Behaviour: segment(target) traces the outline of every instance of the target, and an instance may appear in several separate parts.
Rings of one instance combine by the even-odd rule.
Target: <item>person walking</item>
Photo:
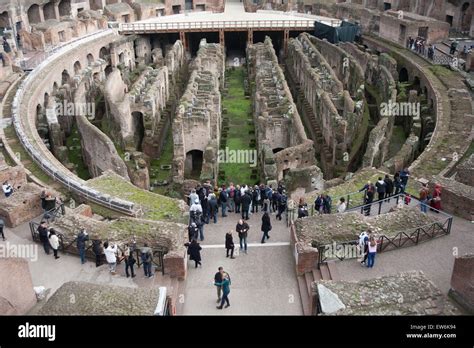
[[[278,204],[278,214],[277,212],[276,218],[281,221],[282,220],[282,216],[281,216],[286,209],[287,205],[287,198],[286,193],[285,191],[281,191],[283,192],[279,195]]]
[[[385,197],[387,198],[387,202],[390,202],[390,198],[393,194],[394,189],[394,185],[393,181],[388,174],[386,174],[384,180],[386,187]]]
[[[216,197],[214,193],[211,193],[209,196],[209,201],[208,201],[210,216],[210,218],[213,218],[214,224],[217,223],[218,207],[218,205]]]
[[[227,213],[228,195],[225,185],[223,185],[219,197],[221,208],[222,217],[227,217]]]
[[[214,279],[214,285],[216,286],[218,299],[217,298],[217,303],[221,303],[220,302],[222,298],[222,285],[218,285],[216,284],[221,284],[223,280],[224,271],[222,266],[218,268],[218,272],[215,274]]]
[[[371,236],[368,243],[368,248],[367,267],[369,268],[373,268],[374,265],[375,255],[377,251],[377,243],[374,237],[375,236]]]
[[[358,243],[359,249],[362,253],[363,257],[362,261],[360,262],[363,267],[364,265],[365,267],[368,256],[368,250],[369,234],[371,234],[371,230],[369,228],[368,232],[364,231],[359,235],[359,239]]]
[[[52,227],[49,232],[49,242],[53,251],[54,257],[55,259],[59,259],[60,258],[58,255],[59,243],[59,239],[57,235],[56,236],[56,232]]]
[[[215,284],[218,286],[222,286],[222,291],[223,295],[222,297],[220,306],[215,307],[218,309],[222,309],[224,305],[225,302],[226,304],[225,308],[227,308],[231,305],[230,304],[228,297],[228,296],[230,292],[230,287],[231,283],[230,276],[226,273],[224,273],[222,282],[218,283]]]
[[[140,256],[144,267],[144,271],[145,277],[151,278],[153,276],[152,271],[152,267],[153,255],[152,250],[148,245],[147,243],[144,243],[144,248],[143,246],[140,250]]]
[[[298,208],[298,218],[308,217],[309,213],[308,210],[308,206],[306,202],[305,201],[304,197],[300,197]]]
[[[377,182],[376,183],[376,188],[378,195],[378,199],[379,201],[384,199],[386,191],[386,184],[384,180],[382,180],[382,177],[379,177]]]
[[[188,227],[188,241],[190,242],[194,239],[198,239],[199,235],[199,229],[195,222],[192,222]]]
[[[249,226],[246,222],[241,219],[240,219],[236,227],[236,230],[239,236],[240,244],[240,250],[244,250],[247,255],[247,241]]]
[[[234,198],[235,212],[236,214],[240,213],[241,203],[241,199],[242,195],[241,192],[240,187],[241,186],[237,185],[235,190],[234,191]]]
[[[261,229],[263,233],[263,235],[261,241],[262,244],[265,243],[265,239],[269,239],[270,237],[268,234],[269,232],[272,228],[270,217],[268,211],[265,211],[262,217],[262,224]]]
[[[0,218],[0,234],[2,238],[3,241],[7,240],[6,239],[4,233],[4,227],[5,223],[3,219]]]
[[[117,255],[118,248],[116,245],[105,242],[104,245],[105,250],[104,251],[108,265],[109,265],[109,270],[112,275],[116,275],[116,270],[117,258],[116,253]]]
[[[102,246],[102,242],[100,240],[96,240],[96,239],[92,241],[92,250],[95,255],[96,259],[96,267],[99,267],[102,263],[102,255],[104,254],[104,250]]]
[[[195,268],[199,268],[198,267],[199,264],[202,268],[201,260],[201,257],[200,250],[202,250],[202,248],[195,238],[193,239],[189,245],[188,248],[188,252],[190,256],[190,260],[193,260],[195,263]]]
[[[429,191],[428,190],[426,183],[424,183],[423,182],[422,187],[419,192],[420,208],[421,212],[423,213],[427,213],[427,208]]]
[[[401,191],[401,187],[402,185],[400,177],[400,172],[396,172],[394,176],[393,183],[395,188],[395,192],[394,195],[398,195]]]
[[[85,257],[85,253],[86,241],[90,240],[89,239],[89,237],[85,229],[83,228],[82,227],[77,237],[77,248],[79,252],[81,263],[82,264],[84,264],[86,262]]]
[[[47,255],[49,255],[50,249],[50,245],[48,237],[49,232],[48,229],[47,224],[45,220],[42,220],[40,224],[37,229],[39,236],[39,238],[41,242],[43,245],[44,250]]]
[[[436,184],[433,191],[431,203],[431,207],[437,210],[434,211],[438,213],[442,209],[441,204],[441,186],[440,184]]]
[[[234,255],[233,257],[234,251],[234,245],[232,233],[232,230],[226,233],[225,241],[226,253],[226,255],[227,259],[229,256],[229,250],[230,252],[230,257],[231,259],[235,259]]]
[[[346,209],[346,207],[347,207],[345,202],[345,198],[341,197],[338,204],[337,205],[337,212],[340,213],[344,213]]]
[[[125,265],[126,277],[128,278],[130,277],[129,270],[130,268],[131,277],[133,278],[136,276],[134,272],[134,265],[136,262],[135,258],[134,258],[132,249],[129,247],[129,243],[125,245],[124,256]]]
[[[235,192],[236,190],[233,183],[231,182],[228,189],[227,188],[228,198],[228,202],[229,212],[234,212],[235,210]]]

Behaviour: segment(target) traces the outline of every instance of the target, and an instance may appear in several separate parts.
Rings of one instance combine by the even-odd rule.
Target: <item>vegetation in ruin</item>
[[[163,220],[180,222],[182,218],[182,213],[178,201],[174,199],[153,193],[139,188],[117,175],[105,175],[92,179],[88,181],[89,186],[96,189],[113,196],[136,203],[142,210],[144,219],[155,220]]]
[[[83,160],[81,145],[81,136],[79,132],[76,124],[74,124],[71,130],[71,134],[66,138],[66,145],[68,149],[68,158],[69,162],[75,165],[75,170],[77,174],[81,179],[86,180],[90,179],[90,174]]]
[[[226,146],[230,150],[256,150],[255,135],[255,130],[252,117],[251,102],[250,98],[246,98],[245,87],[245,80],[246,76],[244,67],[229,69],[226,73],[227,86],[228,92],[222,97],[222,108],[227,110],[223,117],[223,121],[221,145],[221,150],[225,150]],[[233,181],[236,185],[244,183],[253,184],[258,181],[257,170],[257,166],[251,167],[250,164],[238,163],[219,163],[219,180],[220,184],[226,184]]]

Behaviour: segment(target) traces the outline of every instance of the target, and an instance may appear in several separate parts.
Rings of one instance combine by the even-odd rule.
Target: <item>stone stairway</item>
[[[335,261],[330,261],[320,265],[320,269],[313,268],[311,272],[307,272],[302,275],[297,276],[298,283],[303,310],[304,315],[307,316],[315,315],[316,307],[315,298],[312,293],[312,284],[321,280],[336,280],[340,279],[338,273],[336,266]]]

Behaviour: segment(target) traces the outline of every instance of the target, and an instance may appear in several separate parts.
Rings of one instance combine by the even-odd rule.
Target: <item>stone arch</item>
[[[80,72],[82,68],[81,65],[82,64],[78,61],[76,61],[73,66],[74,67],[74,71],[75,75],[78,75]]]
[[[46,93],[45,91],[43,100],[43,105],[45,109],[48,108],[48,107],[50,103],[50,97],[47,91]]]
[[[106,79],[113,70],[113,69],[111,65],[107,65],[104,71],[105,73],[105,74]]]
[[[87,61],[89,66],[93,64],[92,63],[94,62],[94,57],[90,52],[87,56]]]
[[[472,6],[468,1],[464,2],[461,8],[461,13],[460,26],[462,31],[469,31],[472,19],[472,11],[473,13]]]
[[[62,16],[70,16],[71,14],[71,1],[69,0],[62,0],[59,4],[58,6],[59,10],[59,15]]]
[[[408,70],[406,68],[402,67],[399,72],[399,82],[407,82],[409,81],[409,77]]]
[[[3,11],[5,12],[0,13],[0,28],[6,28],[10,27],[10,20],[9,15],[7,11]]]
[[[119,64],[124,64],[125,62],[125,56],[124,52],[121,52],[118,57],[119,59]]]
[[[57,93],[58,91],[58,83],[56,82],[54,82],[52,88],[52,94],[54,97]]]
[[[53,19],[57,19],[56,16],[54,5],[54,2],[51,1],[43,5],[43,9],[44,19],[46,20]]]
[[[107,61],[109,60],[109,52],[108,48],[104,47],[101,47],[99,51],[99,58],[104,60]]]
[[[28,20],[30,24],[36,24],[41,22],[40,8],[39,5],[35,4],[34,4],[30,6],[27,11]]]
[[[63,71],[61,77],[61,85],[69,84],[70,82],[70,75],[66,69],[64,70]]]
[[[279,147],[281,148],[276,148],[272,149],[272,152],[275,154],[285,149],[283,148]]]

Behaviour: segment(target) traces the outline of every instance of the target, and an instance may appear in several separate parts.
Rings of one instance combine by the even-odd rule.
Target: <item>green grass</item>
[[[257,150],[251,148],[249,144],[250,140],[255,138],[254,134],[249,134],[250,130],[254,130],[254,125],[247,122],[252,118],[251,113],[251,100],[245,98],[244,84],[245,74],[245,70],[242,68],[231,69],[226,71],[228,83],[228,94],[224,96],[222,102],[223,108],[227,109],[227,115],[223,115],[229,119],[229,128],[226,147],[230,150]],[[253,183],[251,177],[253,167],[246,163],[221,163],[218,168],[225,173],[226,183],[232,182],[237,183]]]
[[[126,180],[115,174],[103,176],[89,180],[87,185],[110,195],[118,197],[125,200],[133,202],[141,208],[144,214],[143,219],[156,220],[181,221],[182,217],[182,214],[177,200],[150,192],[139,188],[135,186]]]
[[[77,128],[77,124],[74,124],[71,130],[71,134],[66,138],[66,145],[68,149],[68,159],[70,163],[76,164],[76,170],[77,174],[81,179],[86,180],[90,179],[90,174],[83,160],[82,154],[81,143],[81,136]]]

